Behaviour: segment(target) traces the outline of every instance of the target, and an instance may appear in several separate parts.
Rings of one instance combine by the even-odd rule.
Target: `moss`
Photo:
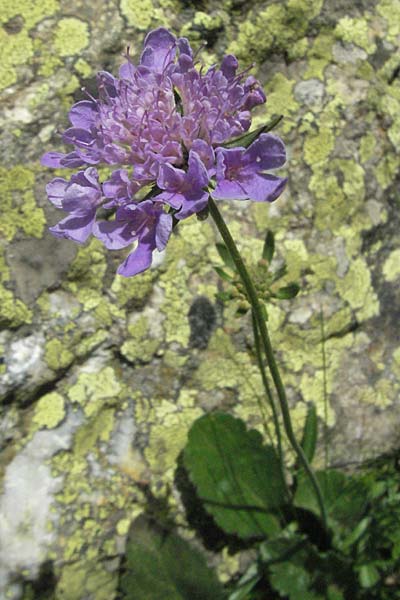
[[[46,342],[45,351],[45,360],[49,367],[55,371],[66,368],[73,362],[74,358],[74,354],[67,348],[65,346],[62,341],[56,338],[54,338]]]
[[[370,54],[374,52],[376,48],[376,45],[373,40],[373,31],[369,29],[368,23],[367,19],[363,17],[359,18],[353,18],[346,16],[339,20],[334,32],[336,38],[347,43],[354,43]]]
[[[400,274],[400,249],[396,249],[391,252],[385,261],[383,267],[383,274],[386,281],[392,282],[399,278]]]
[[[89,42],[89,33],[87,23],[76,18],[72,17],[62,18],[58,23],[55,30],[54,47],[59,56],[64,57],[75,55],[79,53],[86,48]]]
[[[57,427],[65,417],[65,404],[63,396],[56,392],[51,392],[41,397],[37,403],[35,408],[35,412],[33,418],[34,423],[41,428],[51,429]]]
[[[0,168],[0,188],[3,216],[0,222],[0,235],[2,235],[10,242],[20,228],[26,235],[38,238],[42,236],[46,221],[43,209],[39,208],[36,203],[32,190],[35,180],[33,171],[20,165],[8,169],[4,168]]]

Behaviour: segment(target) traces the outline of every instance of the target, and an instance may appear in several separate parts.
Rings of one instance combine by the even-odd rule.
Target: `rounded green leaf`
[[[127,544],[125,572],[121,579],[121,588],[124,600],[223,600],[226,596],[221,585],[213,571],[207,567],[204,557],[194,548],[173,532],[165,529],[151,522],[146,517],[142,516],[137,518],[131,527]]]
[[[227,533],[235,534],[245,538],[256,536],[268,536],[276,534],[280,528],[277,516],[280,506],[285,502],[285,491],[278,459],[273,448],[269,446],[263,446],[261,434],[254,430],[247,430],[243,421],[223,413],[207,414],[196,421],[189,432],[188,442],[184,450],[184,464],[207,511],[212,514],[218,525]]]

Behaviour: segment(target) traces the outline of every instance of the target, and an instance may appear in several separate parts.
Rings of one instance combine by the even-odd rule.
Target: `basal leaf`
[[[317,472],[316,476],[320,486],[329,520],[334,524],[353,528],[363,515],[368,501],[368,496],[364,485],[361,480],[348,476],[341,472],[332,469],[324,471]],[[319,509],[314,493],[307,477],[304,473],[300,473],[298,480],[298,484],[294,500],[295,505],[312,511],[319,516]]]
[[[273,515],[285,501],[285,490],[277,457],[273,447],[263,446],[261,434],[254,430],[247,430],[243,421],[223,413],[213,413],[201,417],[192,425],[184,452],[184,464],[207,511],[212,514],[216,522],[227,533],[236,534],[244,538],[255,536],[269,536],[277,533],[280,529],[277,516]]]
[[[152,523],[145,517],[141,516],[136,519],[131,528],[127,545],[125,572],[122,577],[120,586],[125,600],[223,600],[226,596],[214,572],[207,567],[205,560],[201,554],[184,540],[173,532],[167,531]]]

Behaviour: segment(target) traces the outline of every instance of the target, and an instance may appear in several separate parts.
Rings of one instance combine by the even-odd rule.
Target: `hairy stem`
[[[212,217],[228,249],[243,283],[256,320],[268,366],[277,394],[281,411],[284,426],[287,437],[301,464],[308,476],[314,490],[319,507],[322,521],[327,530],[327,522],[326,513],[321,491],[318,482],[308,461],[302,449],[295,436],[291,420],[289,407],[285,391],[276,361],[275,360],[267,327],[257,292],[250,276],[227,226],[215,203],[211,197],[210,197],[208,206]]]

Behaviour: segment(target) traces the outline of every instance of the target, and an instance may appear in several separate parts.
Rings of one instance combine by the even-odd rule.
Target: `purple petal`
[[[148,269],[151,265],[152,259],[152,253],[154,249],[151,243],[143,242],[139,242],[137,247],[134,252],[132,252],[118,268],[117,273],[126,277],[133,276]]]
[[[266,174],[254,174],[246,180],[242,180],[242,184],[248,195],[247,197],[252,200],[262,202],[266,201],[271,202],[275,200],[282,192],[287,182],[287,178],[282,178]]]
[[[167,65],[174,59],[176,50],[176,38],[166,29],[161,27],[150,32],[146,37],[144,43],[144,50],[141,57],[140,64],[158,72],[162,72]]]
[[[175,215],[176,218],[180,220],[184,219],[202,210],[207,206],[208,202],[209,196],[208,192],[200,192],[197,197],[192,197],[188,198],[184,197],[181,209]]]
[[[278,136],[271,134],[262,134],[247,149],[243,157],[244,161],[249,163],[248,166],[253,171],[267,170],[281,167],[286,161],[286,152],[284,143]]]
[[[77,103],[72,107],[69,113],[69,118],[73,126],[78,128],[82,128],[86,129],[92,125],[93,125],[98,115],[97,105],[92,101],[83,100]]]
[[[62,156],[59,167],[64,168],[75,168],[83,166],[87,162],[91,162],[82,156],[79,152],[74,151]]]
[[[223,74],[228,80],[233,78],[235,76],[237,67],[238,67],[238,62],[235,56],[231,55],[225,55],[222,61],[220,69]]]
[[[96,211],[94,210],[88,212],[83,215],[71,214],[54,226],[49,228],[49,230],[55,237],[66,238],[79,243],[84,243],[92,232],[95,219]]]
[[[172,216],[164,212],[162,212],[159,217],[155,232],[155,241],[157,249],[161,252],[166,246],[172,231],[172,227],[173,223]]]
[[[154,197],[153,200],[156,201],[161,202],[170,206],[175,209],[179,209],[184,201],[184,195],[178,192],[171,192],[165,191],[160,194]]]
[[[239,170],[243,167],[243,155],[245,149],[241,147],[229,149],[221,148],[217,148],[216,151],[217,158],[216,175],[217,182],[222,179],[228,176],[229,172],[233,173]]]
[[[44,154],[41,158],[41,165],[52,168],[59,168],[63,166],[61,163],[61,159],[65,158],[65,153],[55,152],[49,152]]]
[[[188,165],[188,169],[185,184],[185,188],[189,187],[191,191],[195,191],[203,188],[208,185],[209,181],[209,176],[205,167],[198,154],[194,151],[190,150],[189,154]]]
[[[186,175],[184,171],[176,168],[169,164],[165,163],[160,165],[159,174],[157,180],[157,184],[160,189],[166,190],[170,192],[177,192],[182,188]]]
[[[205,141],[201,139],[195,139],[190,149],[197,153],[203,164],[204,164],[208,171],[214,170],[215,156],[212,146]]]
[[[88,147],[94,143],[93,134],[89,131],[82,128],[73,127],[66,130],[63,135],[63,141],[67,143],[77,145],[77,146]]]
[[[46,185],[46,189],[49,200],[58,208],[63,208],[62,203],[63,198],[64,200],[65,191],[68,184],[68,181],[62,178],[56,177]]]
[[[249,198],[248,194],[239,181],[222,179],[222,180],[218,182],[216,188],[211,192],[211,196],[215,199],[220,200],[226,199],[235,200],[244,200]]]
[[[136,70],[136,68],[129,59],[126,63],[122,64],[119,70],[119,76],[121,79],[125,79],[131,81],[135,80],[134,79],[134,74]]]
[[[104,221],[96,222],[93,228],[93,235],[103,243],[107,249],[114,250],[122,249],[132,243],[135,239],[135,237],[130,230],[125,221],[116,221]]]

